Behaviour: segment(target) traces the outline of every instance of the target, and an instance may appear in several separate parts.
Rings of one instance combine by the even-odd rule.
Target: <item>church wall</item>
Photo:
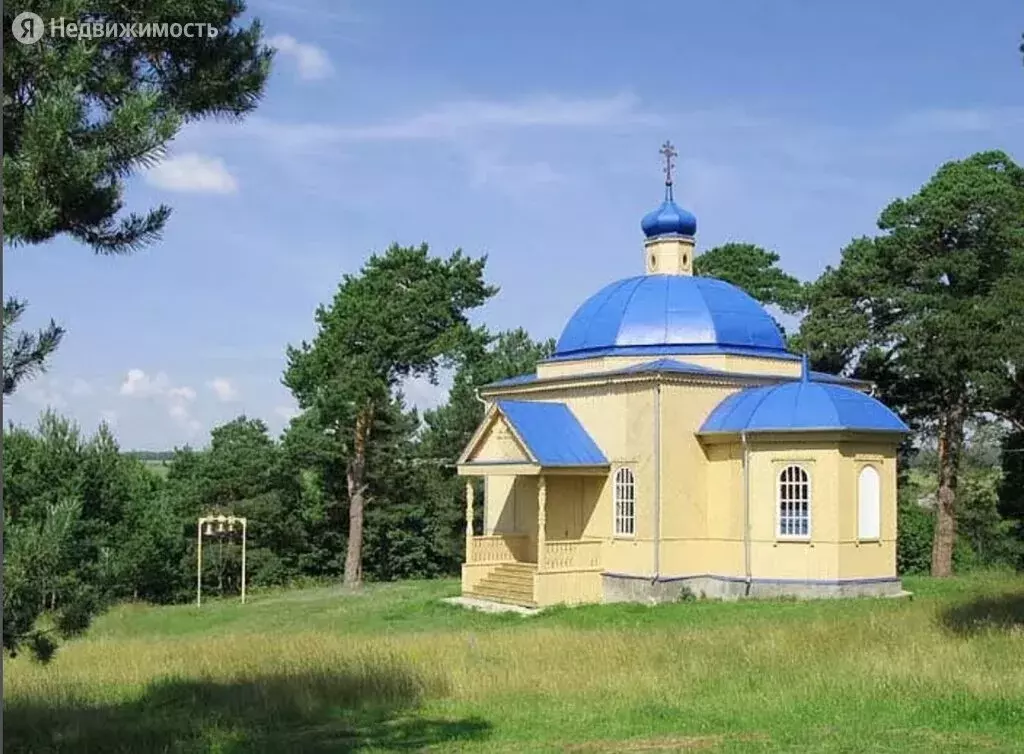
[[[654,355],[639,355],[635,356],[612,356],[538,363],[537,374],[540,379],[598,373],[619,370],[654,360],[660,357]]]
[[[842,487],[840,532],[841,538],[839,558],[841,579],[896,576],[897,505],[897,459],[895,443],[862,440],[857,442],[845,442],[840,446]],[[859,476],[863,467],[871,465],[880,473],[880,535],[877,539],[861,540],[858,532],[859,504]]]
[[[611,469],[608,478],[591,478],[583,484],[584,495],[594,499],[591,513],[584,526],[583,535],[606,539],[603,557],[606,569],[633,572],[636,568],[648,573],[653,566],[654,422],[653,387],[649,384],[623,384],[597,387],[569,387],[544,393],[544,400],[564,402],[570,409],[609,459]],[[635,476],[636,496],[636,534],[631,537],[613,537],[613,480],[616,471],[623,466],[629,467]],[[554,500],[549,477],[548,516],[550,522]]]
[[[532,476],[502,476],[494,475],[485,477],[485,506],[484,510],[485,534],[508,534],[517,533],[530,535],[531,539],[535,539],[537,530],[537,478]]]
[[[501,533],[509,533],[513,531],[511,518],[514,513],[514,485],[516,477],[512,476],[499,476],[495,475],[484,477],[484,527],[483,534],[490,535]]]
[[[800,440],[789,435],[778,442],[751,439],[750,468],[751,569],[753,578],[816,580],[834,580],[839,578],[838,559],[839,536],[840,456],[833,441]],[[777,536],[778,518],[778,476],[785,467],[796,464],[808,472],[810,484],[810,540],[785,539]]]
[[[737,558],[741,558],[742,512],[739,508],[741,476],[738,458],[727,446],[715,446],[708,451],[694,435],[707,416],[733,389],[723,387],[675,384],[662,386],[662,539],[661,570],[662,574],[733,573],[736,568]]]
[[[699,365],[709,368],[723,371],[747,374],[759,374],[797,378],[801,375],[801,361],[791,359],[776,359],[760,357],[728,354],[701,354],[699,355],[682,355],[676,358],[682,361]]]
[[[469,460],[483,460],[507,462],[513,461],[524,462],[528,460],[526,454],[504,420],[498,419],[492,421],[479,446]]]
[[[801,371],[801,361],[791,359],[777,359],[762,357],[715,353],[701,354],[662,354],[650,353],[645,355],[601,356],[592,358],[544,362],[537,365],[537,376],[543,379],[596,373],[619,370],[662,358],[670,358],[719,370],[747,374],[760,374],[798,378]]]
[[[587,536],[598,536],[591,533],[598,529],[600,522],[596,520],[601,496],[604,486],[604,478],[588,476],[549,476],[547,480],[546,526],[545,531],[547,540],[577,540]]]

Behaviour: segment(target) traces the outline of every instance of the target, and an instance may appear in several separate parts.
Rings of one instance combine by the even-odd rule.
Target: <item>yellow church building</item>
[[[479,393],[487,405],[485,417],[458,461],[458,473],[466,478],[466,559],[462,571],[463,596],[527,606],[676,599],[685,591],[709,597],[884,595],[902,592],[896,572],[896,449],[908,429],[894,413],[867,393],[869,384],[809,370],[806,358],[789,352],[774,319],[748,293],[724,281],[692,275],[697,219],[673,200],[671,146],[666,144],[666,196],[661,205],[642,219],[644,274],[612,282],[582,303],[565,326],[552,357],[538,364],[536,372],[487,385]],[[482,482],[483,532],[476,536],[473,524],[479,478]]]

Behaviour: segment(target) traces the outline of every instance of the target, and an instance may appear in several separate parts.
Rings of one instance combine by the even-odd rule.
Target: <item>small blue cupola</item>
[[[640,223],[645,236],[649,239],[665,236],[681,236],[692,238],[696,233],[697,225],[695,216],[675,203],[673,195],[673,183],[672,170],[674,166],[673,159],[677,154],[670,143],[666,142],[663,146],[661,152],[665,158],[666,164],[664,172],[666,177],[664,201],[659,207],[645,215]]]
[[[677,205],[672,198],[671,185],[666,187],[666,199],[658,208],[645,215],[641,222],[641,228],[648,239],[669,235],[692,237],[696,235],[696,218],[693,214]]]

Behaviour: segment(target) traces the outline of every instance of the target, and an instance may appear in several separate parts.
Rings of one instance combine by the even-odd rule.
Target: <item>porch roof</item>
[[[486,470],[490,473],[536,474],[541,469],[563,470],[574,473],[607,473],[609,461],[566,404],[558,402],[536,401],[497,400],[462,454],[457,464],[461,474]],[[503,423],[514,439],[520,454],[474,457],[496,422]]]
[[[498,400],[495,406],[505,417],[536,462],[543,466],[599,466],[608,464],[607,458],[565,403],[532,401]]]

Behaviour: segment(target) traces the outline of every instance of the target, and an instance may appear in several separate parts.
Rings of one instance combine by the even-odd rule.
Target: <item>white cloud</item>
[[[167,394],[173,400],[190,401],[194,401],[196,397],[196,392],[193,388],[186,386],[171,388]]]
[[[906,114],[896,121],[897,130],[906,131],[955,132],[989,132],[1014,128],[1024,125],[1024,108],[1013,107],[1001,108],[939,108],[923,110]]]
[[[175,422],[179,426],[185,430],[190,437],[193,436],[202,429],[202,423],[193,417],[186,406],[181,403],[174,403],[168,407],[168,414]]]
[[[239,395],[238,391],[227,378],[218,377],[207,383],[208,387],[214,392],[219,400],[223,402],[230,402],[238,399]]]
[[[169,407],[168,412],[169,416],[175,419],[180,420],[189,419],[189,413],[187,407],[182,404],[174,404]]]
[[[630,93],[601,98],[577,99],[552,96],[539,96],[512,102],[473,100],[450,102],[411,116],[365,125],[342,125],[326,123],[285,123],[254,117],[240,125],[232,124],[232,130],[223,129],[217,124],[205,127],[204,132],[211,135],[216,128],[224,135],[235,137],[244,135],[269,141],[277,146],[294,149],[314,149],[342,142],[438,140],[462,139],[474,133],[484,131],[535,128],[605,128],[642,125],[647,126],[663,124],[663,118],[641,109],[639,99]]]
[[[300,42],[290,35],[280,34],[269,39],[268,43],[283,55],[290,57],[295,61],[300,79],[308,80],[319,80],[331,76],[334,70],[330,60],[323,49],[313,44]]]
[[[154,376],[150,376],[142,369],[135,368],[129,370],[119,390],[121,395],[133,398],[158,398],[168,406],[169,416],[180,419],[187,419],[188,415],[186,404],[195,400],[197,396],[196,390],[189,386],[172,386],[166,373],[160,372]]]
[[[175,192],[198,193],[229,194],[237,191],[238,184],[221,159],[202,155],[197,153],[186,153],[163,160],[145,173],[146,181],[156,187]]]
[[[470,181],[472,186],[476,188],[493,185],[512,193],[528,192],[539,187],[559,183],[565,180],[564,176],[554,169],[549,163],[541,161],[519,164],[508,161],[493,153],[486,151],[478,151],[470,155]]]
[[[165,394],[168,389],[168,377],[163,371],[152,377],[148,375],[141,369],[134,368],[129,370],[119,389],[120,395],[136,397],[147,397]]]

